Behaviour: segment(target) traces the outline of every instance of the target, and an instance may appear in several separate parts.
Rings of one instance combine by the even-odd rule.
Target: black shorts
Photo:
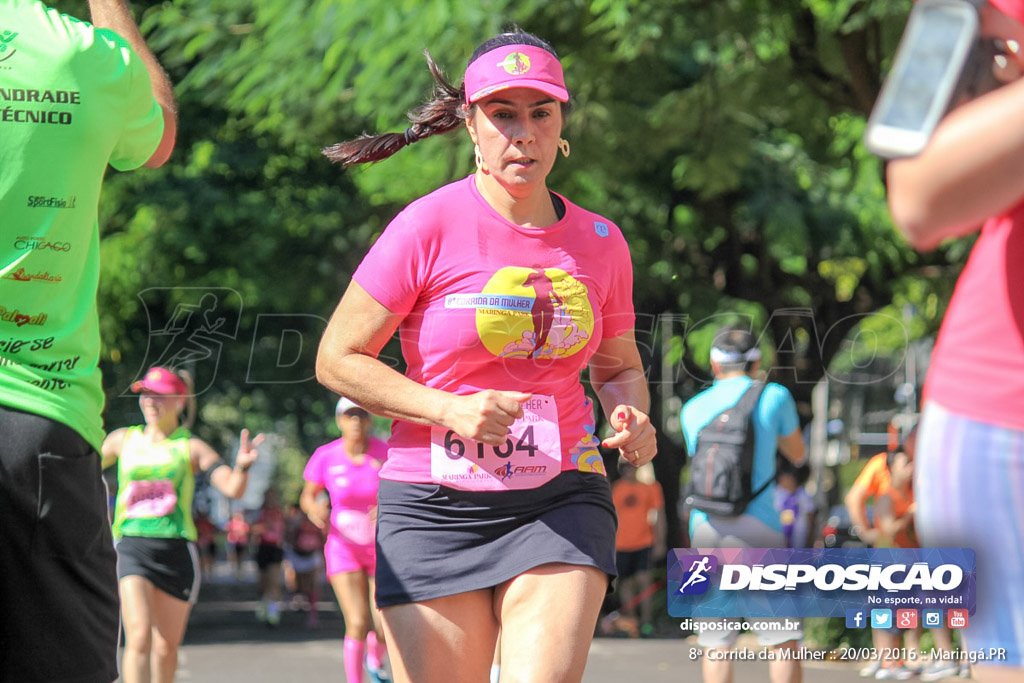
[[[154,538],[130,536],[124,536],[117,543],[118,564],[117,568],[119,580],[129,576],[139,576],[146,579],[159,590],[175,598],[194,604],[197,599],[200,579],[197,550],[194,542],[179,538]]]
[[[101,476],[100,456],[75,430],[44,417],[0,406],[0,607],[0,680],[24,682],[109,683],[117,677],[117,650],[119,635],[119,611],[115,555],[108,517],[106,487]]]
[[[640,572],[650,570],[650,565],[651,547],[647,547],[639,550],[631,551],[617,551],[616,556],[616,565],[620,579],[624,579],[632,576]]]
[[[275,564],[281,564],[284,558],[284,552],[282,547],[274,545],[264,544],[260,544],[257,549],[256,556],[256,562],[259,569],[263,570]]]
[[[617,522],[608,479],[600,474],[566,471],[540,488],[508,492],[465,492],[434,484],[420,484],[381,480],[379,490],[376,581],[376,600],[379,607],[421,601],[499,585],[537,566],[555,562],[597,567],[613,578],[616,574],[614,545]]]

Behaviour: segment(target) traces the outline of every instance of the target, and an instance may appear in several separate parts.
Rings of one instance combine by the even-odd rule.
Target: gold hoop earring
[[[479,149],[479,145],[474,145],[474,151],[475,163],[478,171],[486,173],[486,167]]]
[[[569,142],[565,138],[560,138],[558,142],[558,147],[563,156],[567,158],[570,156],[571,151]]]

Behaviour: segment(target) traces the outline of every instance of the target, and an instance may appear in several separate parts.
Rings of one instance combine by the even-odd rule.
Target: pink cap
[[[131,391],[138,393],[144,390],[163,395],[182,396],[188,395],[188,391],[184,382],[176,373],[161,367],[153,367],[148,371],[143,379],[132,384]]]
[[[990,3],[1000,11],[1012,17],[1024,25],[1024,0],[990,0]]]
[[[569,97],[565,84],[562,66],[555,56],[543,48],[527,45],[516,44],[498,47],[481,55],[467,67],[464,80],[467,102],[471,104],[497,91],[520,87],[534,89],[549,95],[562,102],[568,101]]]

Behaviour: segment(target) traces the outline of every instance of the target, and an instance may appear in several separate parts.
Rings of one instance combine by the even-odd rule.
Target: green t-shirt
[[[146,442],[142,426],[127,428],[118,462],[118,489],[112,530],[114,537],[131,536],[153,538],[183,538],[194,541],[197,535],[192,514],[195,481],[190,453],[190,432],[182,426],[161,442],[151,444]]]
[[[101,183],[108,163],[121,171],[139,167],[152,156],[162,137],[164,121],[144,65],[125,40],[112,31],[100,29],[49,9],[37,0],[1,0],[0,5],[0,404],[47,417],[73,427],[98,450],[104,437],[101,416],[104,398],[98,366],[100,339],[96,300],[100,262],[97,212]]]

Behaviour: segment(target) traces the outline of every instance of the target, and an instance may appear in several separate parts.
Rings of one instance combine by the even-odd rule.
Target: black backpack
[[[718,415],[697,434],[695,451],[690,459],[690,473],[686,501],[689,506],[712,515],[734,517],[742,514],[751,500],[764,491],[773,482],[772,477],[754,492],[752,479],[755,433],[753,422],[753,414],[765,386],[764,382],[754,381],[734,406]]]

